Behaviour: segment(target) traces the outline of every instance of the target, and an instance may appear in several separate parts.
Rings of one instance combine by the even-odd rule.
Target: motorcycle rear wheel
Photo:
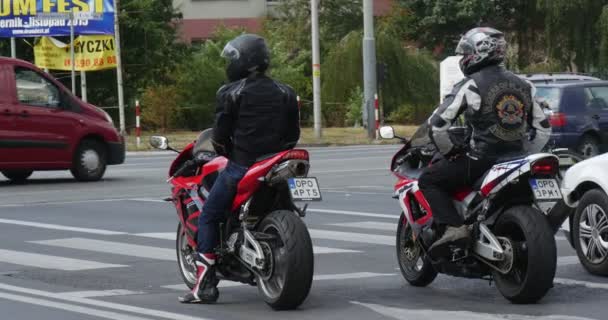
[[[276,236],[278,238],[265,247],[270,250],[265,257],[271,260],[271,265],[266,269],[271,270],[269,276],[257,279],[258,288],[266,303],[275,310],[288,310],[297,308],[307,297],[311,288],[314,269],[314,258],[311,238],[306,226],[298,215],[291,211],[285,210],[278,210],[267,215],[259,224],[256,231]]]
[[[556,269],[557,254],[554,236],[550,226],[542,213],[530,206],[515,206],[508,209],[498,220],[492,231],[498,236],[507,238],[513,248],[513,258],[511,270],[507,274],[503,274],[497,271],[492,272],[498,289],[505,298],[516,304],[524,304],[535,303],[545,296],[552,287]]]
[[[403,277],[410,285],[418,287],[424,287],[433,282],[437,275],[437,271],[436,271],[418,243],[412,240],[412,231],[411,227],[406,221],[405,215],[402,212],[398,224],[396,242],[396,252],[400,269]]]

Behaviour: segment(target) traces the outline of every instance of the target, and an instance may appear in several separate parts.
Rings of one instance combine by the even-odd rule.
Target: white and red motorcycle
[[[431,166],[436,153],[428,135],[429,125],[422,125],[410,140],[396,137],[391,127],[383,127],[380,131],[382,138],[399,138],[406,144],[393,158],[390,169],[398,180],[394,188],[394,198],[398,199],[402,212],[397,231],[396,247],[398,262],[403,276],[413,286],[425,286],[431,283],[439,273],[460,277],[493,280],[504,297],[515,303],[535,303],[543,297],[552,286],[556,268],[556,244],[547,214],[562,198],[559,187],[559,159],[554,154],[544,153],[502,159],[472,186],[468,186],[453,194],[454,204],[471,230],[472,238],[471,245],[465,250],[452,248],[450,255],[445,257],[430,257],[426,252],[438,238],[431,208],[418,186],[418,179],[424,167]]]

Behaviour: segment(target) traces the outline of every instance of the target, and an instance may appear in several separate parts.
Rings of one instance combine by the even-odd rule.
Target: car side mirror
[[[390,126],[384,126],[379,129],[379,130],[380,137],[383,139],[393,139],[395,138],[394,129]]]
[[[163,136],[151,136],[150,139],[150,145],[156,149],[167,150],[169,149],[169,142],[167,137]]]

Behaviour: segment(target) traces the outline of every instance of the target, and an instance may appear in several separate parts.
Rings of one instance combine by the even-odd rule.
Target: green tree
[[[549,55],[559,61],[565,67],[573,71],[590,72],[601,63],[600,55],[603,38],[607,32],[605,27],[606,15],[601,15],[608,6],[608,0],[539,0],[539,7],[547,13],[545,22],[548,51]]]

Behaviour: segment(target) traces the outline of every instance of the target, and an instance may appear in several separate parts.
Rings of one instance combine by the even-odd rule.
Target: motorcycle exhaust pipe
[[[570,217],[573,216],[575,209],[567,206],[564,200],[560,200],[551,210],[547,215],[547,219],[554,234],[558,232],[563,223]]]

